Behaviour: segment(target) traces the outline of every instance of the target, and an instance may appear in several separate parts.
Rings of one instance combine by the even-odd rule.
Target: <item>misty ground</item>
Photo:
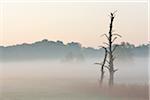
[[[147,59],[143,58],[134,58],[134,59],[119,61],[119,63],[116,62],[116,66],[119,70],[115,75],[115,80],[116,86],[112,89],[108,89],[107,84],[108,78],[106,72],[105,81],[105,85],[103,88],[99,86],[100,69],[98,65],[94,65],[95,62],[99,61],[99,59],[90,59],[78,62],[74,61],[72,62],[68,62],[60,60],[56,61],[48,60],[23,61],[17,62],[5,62],[1,63],[0,71],[1,71],[0,81],[1,85],[1,91],[0,100],[148,100],[148,63]]]
[[[148,100],[148,86],[134,85],[127,85],[129,86],[123,85],[117,85],[111,90],[107,88],[100,88],[97,84],[84,82],[85,81],[78,81],[80,82],[74,81],[70,82],[63,80],[56,81],[56,80],[52,82],[47,80],[31,80],[19,82],[20,81],[17,82],[9,80],[10,81],[6,81],[13,84],[6,85],[6,84],[3,86],[1,100]]]

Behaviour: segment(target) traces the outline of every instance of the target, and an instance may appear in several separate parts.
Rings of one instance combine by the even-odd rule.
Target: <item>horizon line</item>
[[[44,38],[46,39],[43,39],[31,42],[25,42],[13,44],[7,45],[1,45],[0,43],[0,46],[6,47],[15,46],[26,44],[32,45],[33,44],[37,42],[41,42],[45,40],[49,42],[55,42],[59,41],[63,43],[65,45],[67,45],[69,43],[77,43],[81,44],[81,48],[82,47],[87,47],[85,48],[91,47],[92,48],[96,48],[96,47],[90,46],[86,46],[82,45],[83,44],[78,41],[70,41],[66,43],[65,44],[63,40],[51,40]],[[123,41],[119,43],[114,43],[117,44],[121,44],[122,42],[127,43],[128,43],[135,46],[136,47],[143,45],[145,45],[150,44],[150,42],[138,44],[137,45],[133,43],[127,41]],[[100,47],[98,46],[97,46],[98,49]]]

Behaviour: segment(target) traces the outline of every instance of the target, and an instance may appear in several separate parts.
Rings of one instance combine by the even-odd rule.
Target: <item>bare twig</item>
[[[111,35],[116,36],[117,36],[121,38],[122,36],[116,33],[115,33]]]
[[[105,42],[102,43],[105,44],[108,46],[109,46],[109,44]]]
[[[95,63],[93,64],[101,65],[101,63]]]
[[[112,44],[117,38],[118,37],[113,37],[115,38],[112,40]]]
[[[104,36],[108,39],[110,38],[105,34],[100,35],[103,36]]]
[[[115,69],[114,72],[118,71],[118,69]]]
[[[109,70],[111,69],[107,66],[103,66],[105,67]]]

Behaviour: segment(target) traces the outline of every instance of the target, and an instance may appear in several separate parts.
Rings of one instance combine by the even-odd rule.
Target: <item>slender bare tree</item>
[[[107,67],[109,71],[109,86],[112,87],[114,83],[114,73],[119,69],[115,69],[114,66],[114,61],[116,57],[115,58],[114,53],[115,51],[118,46],[119,45],[115,45],[113,46],[114,41],[119,37],[117,36],[122,37],[118,34],[115,34],[114,32],[114,35],[112,31],[113,27],[113,23],[115,16],[115,14],[116,10],[114,13],[110,13],[110,18],[111,20],[109,28],[108,43],[108,50],[109,56],[108,63],[108,67]]]
[[[112,13],[110,13],[110,22],[108,35],[106,34],[101,35],[104,36],[107,38],[108,42],[104,42],[102,43],[108,46],[106,47],[101,47],[105,49],[105,56],[103,62],[104,63],[95,63],[101,65],[101,83],[103,82],[104,74],[104,68],[107,68],[109,72],[109,86],[112,87],[114,83],[114,73],[119,69],[115,69],[114,66],[114,61],[116,57],[114,54],[114,53],[116,49],[119,45],[114,45],[114,41],[119,37],[121,37],[121,35],[114,33],[113,32],[113,23],[115,16],[116,11]],[[108,58],[107,56],[108,54]],[[106,63],[107,61],[107,65]]]
[[[105,52],[105,54],[104,59],[102,63],[94,63],[100,65],[101,65],[101,70],[100,83],[100,87],[103,83],[104,75],[105,72],[104,69],[107,57],[108,52],[107,54],[107,48],[103,47],[101,48],[104,48]]]

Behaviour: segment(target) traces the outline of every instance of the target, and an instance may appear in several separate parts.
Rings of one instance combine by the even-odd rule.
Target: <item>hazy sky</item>
[[[7,45],[20,44],[25,42],[30,43],[44,39],[52,40],[56,41],[57,40],[61,40],[65,43],[73,41],[80,42],[84,46],[88,46],[97,47],[102,44],[103,41],[105,41],[104,37],[99,37],[104,33],[108,33],[110,19],[109,18],[109,12],[117,10],[114,26],[115,33],[119,33],[123,37],[116,42],[127,41],[139,45],[137,44],[147,43],[148,39],[148,8],[147,3],[142,2],[118,3],[115,2],[111,3],[104,3],[100,2],[94,3],[91,2],[87,3],[80,2],[72,3],[62,2],[58,3],[50,2],[30,2],[32,3],[26,2],[13,2],[9,3],[9,2],[1,4],[1,13],[0,20],[1,18],[0,24],[0,45]]]

